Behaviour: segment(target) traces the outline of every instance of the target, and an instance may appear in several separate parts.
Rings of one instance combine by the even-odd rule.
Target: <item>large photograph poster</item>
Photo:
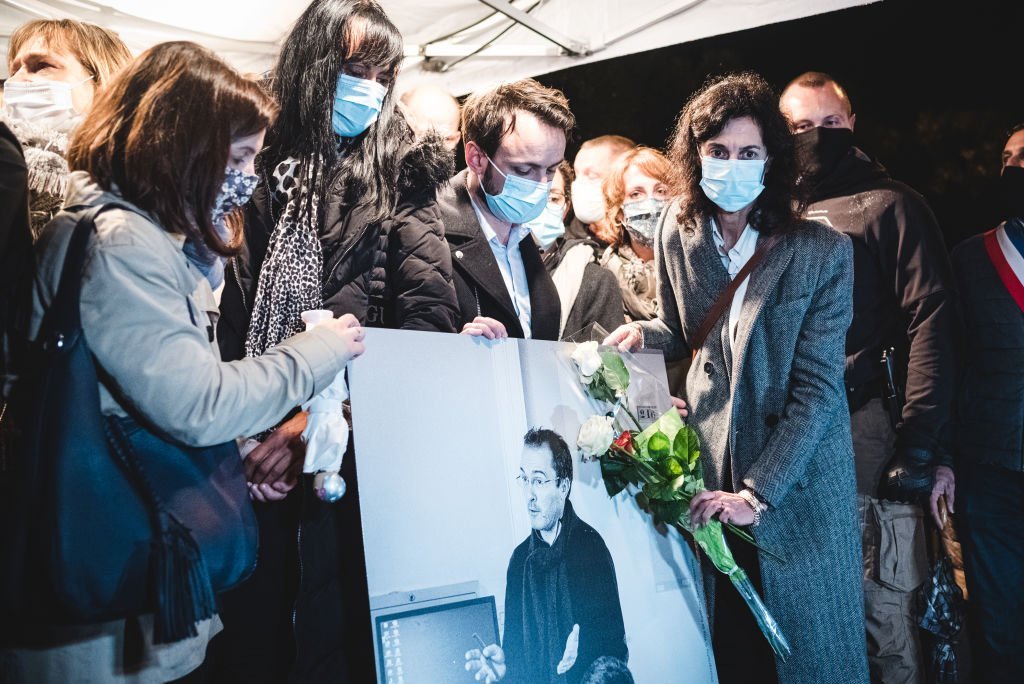
[[[472,682],[478,665],[503,675],[501,682],[598,682],[601,674],[626,666],[636,682],[716,682],[696,559],[675,530],[657,529],[628,493],[609,499],[596,462],[582,462],[575,444],[580,425],[596,411],[584,394],[568,362],[572,344],[514,340],[489,341],[464,336],[369,329],[366,353],[351,367],[349,375],[362,516],[378,682],[393,684]],[[648,374],[630,385],[630,398],[650,420],[669,408],[661,354],[638,354],[633,361]]]

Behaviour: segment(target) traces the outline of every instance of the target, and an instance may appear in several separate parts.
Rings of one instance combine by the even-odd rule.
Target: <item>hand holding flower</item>
[[[716,514],[720,522],[743,526],[749,525],[754,522],[754,512],[749,503],[741,496],[729,492],[704,490],[696,494],[690,502],[689,512],[691,521],[697,526],[705,526]]]

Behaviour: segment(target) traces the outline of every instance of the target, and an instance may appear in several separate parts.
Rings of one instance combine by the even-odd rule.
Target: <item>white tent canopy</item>
[[[429,79],[459,95],[503,80],[537,75],[582,64],[872,2],[860,0],[380,0],[407,42],[400,88]],[[6,55],[7,40],[14,28],[32,18],[73,18],[100,24],[118,32],[136,53],[161,41],[189,39],[211,47],[244,72],[263,72],[271,67],[281,40],[305,6],[304,0],[285,2],[278,0],[106,0],[102,3],[85,0],[0,0],[0,47]],[[6,63],[0,70],[6,77]]]

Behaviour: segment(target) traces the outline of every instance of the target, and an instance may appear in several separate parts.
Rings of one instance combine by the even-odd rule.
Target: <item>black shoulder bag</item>
[[[155,613],[154,643],[169,643],[196,635],[195,623],[217,613],[215,594],[242,582],[256,566],[257,527],[235,442],[200,448],[188,447],[168,440],[138,420],[101,414],[98,372],[82,331],[79,307],[82,272],[97,214],[110,208],[132,209],[111,203],[84,211],[75,225],[65,257],[59,287],[27,360],[10,405],[22,430],[0,529],[0,612],[7,634],[18,634],[25,626],[86,624]]]

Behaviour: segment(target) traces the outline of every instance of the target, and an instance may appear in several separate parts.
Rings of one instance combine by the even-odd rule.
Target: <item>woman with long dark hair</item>
[[[703,567],[720,682],[727,684],[756,681],[861,683],[868,681],[861,586],[861,565],[849,416],[844,391],[845,334],[852,318],[852,247],[848,238],[822,224],[798,218],[792,142],[775,93],[759,75],[745,72],[711,81],[691,97],[681,113],[669,154],[679,174],[680,197],[667,208],[655,237],[660,290],[658,317],[651,321],[629,323],[605,340],[624,349],[661,348],[669,361],[693,354],[684,390],[692,425],[701,437],[706,490],[694,497],[689,513],[698,526],[713,517],[749,528],[758,543],[786,557],[784,563],[741,543],[731,544],[738,561],[754,580],[792,647],[793,656],[783,662],[775,658],[741,598],[705,558]]]
[[[237,236],[229,216],[247,201],[255,184],[253,161],[276,109],[270,98],[203,47],[183,42],[156,45],[123,70],[98,98],[72,139],[66,208],[44,230],[38,242],[31,336],[36,337],[54,301],[71,235],[84,210],[117,202],[120,206],[99,214],[82,275],[80,305],[82,329],[98,370],[100,406],[103,414],[131,418],[167,440],[194,446],[211,446],[273,426],[295,405],[321,392],[362,348],[362,331],[352,317],[291,337],[259,359],[222,362],[212,330],[217,310],[213,293],[219,279],[217,265],[236,251]],[[195,624],[194,637],[172,643],[155,643],[152,615],[88,626],[0,630],[19,642],[0,654],[0,680],[7,682],[163,682],[184,676],[203,662],[208,640],[222,628],[218,615]],[[16,376],[12,393],[19,396]]]
[[[306,309],[331,309],[336,315],[351,314],[368,326],[454,332],[457,306],[451,283],[451,259],[434,199],[436,191],[452,174],[452,157],[438,136],[418,141],[394,105],[394,84],[403,55],[402,35],[373,0],[316,0],[301,15],[284,43],[268,85],[281,109],[256,164],[261,181],[246,215],[244,249],[229,265],[219,326],[222,348],[227,358],[257,357],[303,326],[299,314]],[[367,635],[368,614],[353,454],[345,456],[342,472],[349,491],[336,505],[325,504],[314,496],[310,477],[297,477],[304,449],[299,438],[306,421],[300,412],[263,438],[245,460],[261,528],[261,560],[253,579],[225,598],[225,631],[217,660],[223,664],[225,676],[253,681],[280,681],[288,677],[304,681],[372,678],[372,645]]]

